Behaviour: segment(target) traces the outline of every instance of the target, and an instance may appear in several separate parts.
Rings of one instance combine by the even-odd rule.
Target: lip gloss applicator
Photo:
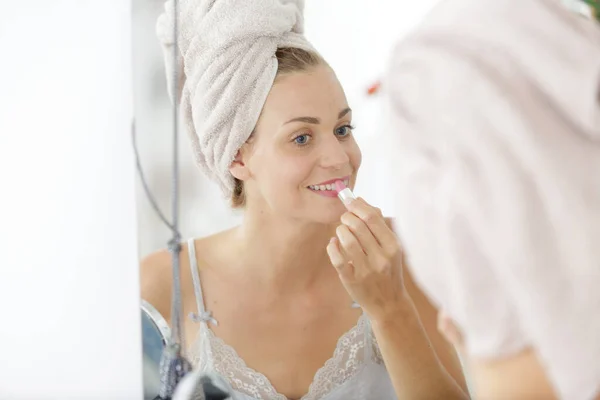
[[[337,180],[335,183],[335,188],[338,194],[339,199],[343,202],[344,205],[349,205],[352,201],[356,199],[356,197],[350,188],[346,187],[346,186],[342,180]]]

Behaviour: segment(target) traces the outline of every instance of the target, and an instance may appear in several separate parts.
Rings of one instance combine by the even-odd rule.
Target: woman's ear
[[[229,168],[230,173],[236,178],[241,181],[244,181],[248,179],[250,175],[249,171],[244,159],[245,152],[243,146],[237,153],[234,160],[231,164]]]

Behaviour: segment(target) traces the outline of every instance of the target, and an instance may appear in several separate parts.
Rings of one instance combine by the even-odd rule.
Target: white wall
[[[172,117],[171,104],[167,96],[166,85],[162,54],[155,33],[155,23],[158,16],[163,10],[163,1],[145,0],[133,0],[133,20],[134,104],[141,162],[149,185],[165,215],[170,220]],[[192,155],[187,135],[180,125],[180,229],[184,237],[208,235],[237,223],[238,219],[222,198],[219,189],[201,174],[192,159]],[[137,188],[138,210],[138,220],[140,252],[142,256],[166,246],[171,234],[157,217],[138,182]]]
[[[382,102],[383,86],[379,95],[367,96],[366,91],[369,86],[381,78],[387,66],[388,57],[395,44],[415,27],[438,0],[401,1],[353,0],[306,0],[306,24],[307,36],[332,66],[346,92],[350,105],[353,109],[353,119],[357,128],[355,134],[363,154],[363,161],[355,191],[372,204],[382,209],[386,215],[392,215],[392,205],[387,195],[388,175],[384,165],[379,157],[382,153],[380,137],[383,127]]]
[[[363,151],[363,163],[356,191],[366,199],[389,213],[391,209],[386,196],[387,178],[378,157],[380,151],[377,138],[381,131],[380,96],[366,97],[366,88],[379,78],[384,70],[388,54],[394,43],[418,23],[437,0],[403,1],[349,0],[306,0],[305,23],[307,36],[333,67],[346,91],[350,104],[354,111],[357,139]],[[163,209],[167,210],[169,205],[170,148],[171,116],[160,51],[154,32],[155,21],[163,6],[163,1],[134,0],[134,57],[135,103],[143,162],[151,185]],[[240,220],[228,207],[214,184],[206,180],[193,163],[187,137],[183,136],[181,141],[182,171],[181,200],[181,229],[184,237],[205,235],[227,228]],[[142,255],[164,247],[170,236],[153,212],[138,185],[140,251]]]
[[[128,1],[80,0],[30,0],[3,2],[0,17],[0,180],[2,187],[0,203],[0,399],[17,400],[74,399],[140,399],[142,395],[139,291],[133,167],[130,138],[131,110],[131,9]]]

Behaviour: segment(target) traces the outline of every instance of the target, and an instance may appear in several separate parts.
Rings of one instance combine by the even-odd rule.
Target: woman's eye
[[[307,134],[302,134],[304,135],[297,136],[294,140],[295,143],[299,145],[304,145],[308,143],[309,139],[309,135]]]
[[[339,136],[344,137],[350,134],[353,128],[351,125],[345,125],[336,129],[335,133]]]

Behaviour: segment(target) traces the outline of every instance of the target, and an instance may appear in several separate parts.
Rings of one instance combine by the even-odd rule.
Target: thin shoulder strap
[[[204,302],[201,283],[200,282],[199,271],[196,254],[194,237],[188,240],[188,246],[189,260],[193,281],[193,282],[198,313],[192,316],[193,319],[198,321],[207,323],[210,322],[217,326],[217,321],[212,316],[211,312],[206,310]]]

